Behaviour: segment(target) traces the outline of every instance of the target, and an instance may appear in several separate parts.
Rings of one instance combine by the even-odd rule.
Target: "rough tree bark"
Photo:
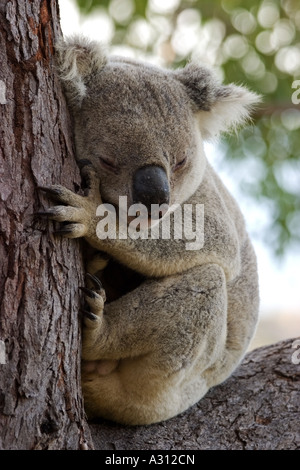
[[[103,421],[90,425],[96,449],[115,450],[268,450],[287,450],[300,449],[299,417],[300,413],[300,351],[293,348],[297,345],[292,339],[277,344],[255,350],[248,354],[233,376],[221,385],[213,389],[197,404],[181,415],[166,422],[149,426],[133,427],[120,426]],[[300,339],[297,344],[299,349]]]
[[[79,304],[78,285],[83,285],[83,265],[78,242],[55,239],[47,222],[36,221],[33,214],[47,205],[38,192],[36,187],[60,182],[73,190],[79,187],[80,177],[75,163],[68,114],[62,92],[53,67],[53,44],[60,33],[58,4],[55,0],[13,0],[0,2],[0,121],[1,131],[0,154],[0,387],[0,449],[68,449],[91,448],[92,444],[83,409],[80,385],[80,340],[78,316]]]

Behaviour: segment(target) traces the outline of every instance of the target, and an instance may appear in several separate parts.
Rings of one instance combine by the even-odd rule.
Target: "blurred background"
[[[261,298],[260,321],[251,348],[275,342],[282,339],[300,336],[300,114],[300,0],[225,0],[221,1],[203,0],[60,0],[61,24],[64,35],[80,32],[107,45],[111,54],[140,58],[159,65],[174,68],[181,67],[191,60],[212,66],[224,82],[242,84],[263,95],[263,103],[255,113],[252,122],[236,135],[222,137],[218,143],[206,145],[207,156],[241,206],[257,253],[260,281]]]

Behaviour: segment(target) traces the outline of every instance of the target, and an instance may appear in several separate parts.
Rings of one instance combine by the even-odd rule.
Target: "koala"
[[[131,59],[109,56],[98,43],[79,36],[60,40],[56,47],[58,69],[73,120],[77,160],[88,187],[83,195],[56,184],[43,189],[47,194],[59,202],[42,213],[52,220],[63,223],[58,233],[67,238],[84,238],[86,242],[87,286],[82,288],[87,305],[83,317],[82,360],[82,385],[86,411],[90,418],[99,417],[130,425],[145,425],[166,420],[179,414],[200,400],[209,389],[227,379],[243,358],[256,327],[259,300],[256,258],[239,207],[211,166],[204,152],[204,142],[243,123],[259,97],[242,86],[221,84],[210,69],[192,62],[180,70],[169,70]],[[150,236],[151,218],[144,217],[143,236],[125,237],[118,210],[121,196],[126,198],[126,209],[140,203],[149,210],[154,206],[203,208],[203,243],[196,249],[186,249],[191,240],[183,229],[181,238],[171,225],[169,238]],[[116,209],[116,236],[99,236],[97,228],[104,215],[97,212],[103,204]],[[170,213],[162,210],[154,223],[160,228]],[[196,213],[192,211],[192,227],[196,230]],[[125,228],[133,221],[132,215],[127,216]]]

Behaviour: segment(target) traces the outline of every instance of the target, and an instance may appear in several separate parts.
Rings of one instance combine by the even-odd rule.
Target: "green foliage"
[[[112,44],[131,47],[137,53],[159,57],[162,63],[174,67],[184,65],[190,58],[211,63],[219,71],[225,82],[242,83],[263,96],[263,104],[257,111],[253,119],[253,125],[242,130],[238,137],[232,136],[223,141],[224,157],[228,165],[234,169],[249,165],[252,174],[248,181],[241,181],[241,190],[257,200],[257,204],[268,209],[272,221],[264,238],[277,254],[283,254],[289,245],[300,242],[300,193],[299,189],[300,145],[300,106],[292,103],[293,83],[300,78],[300,17],[299,0],[226,0],[220,1],[198,0],[76,0],[81,12],[87,14],[101,7],[113,21],[114,29]],[[300,81],[296,88],[300,89]]]

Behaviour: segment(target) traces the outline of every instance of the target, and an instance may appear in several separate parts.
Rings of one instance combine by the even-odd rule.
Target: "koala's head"
[[[192,63],[177,71],[165,70],[143,63],[118,57],[108,57],[97,43],[81,37],[74,37],[59,42],[57,46],[59,69],[74,120],[77,158],[90,160],[101,178],[101,194],[104,201],[118,206],[119,196],[127,196],[129,205],[136,202],[143,203],[149,208],[151,204],[166,204],[182,203],[194,193],[201,182],[206,161],[203,149],[203,141],[239,124],[248,117],[249,109],[258,99],[257,95],[235,85],[222,86],[212,72],[204,67]]]

